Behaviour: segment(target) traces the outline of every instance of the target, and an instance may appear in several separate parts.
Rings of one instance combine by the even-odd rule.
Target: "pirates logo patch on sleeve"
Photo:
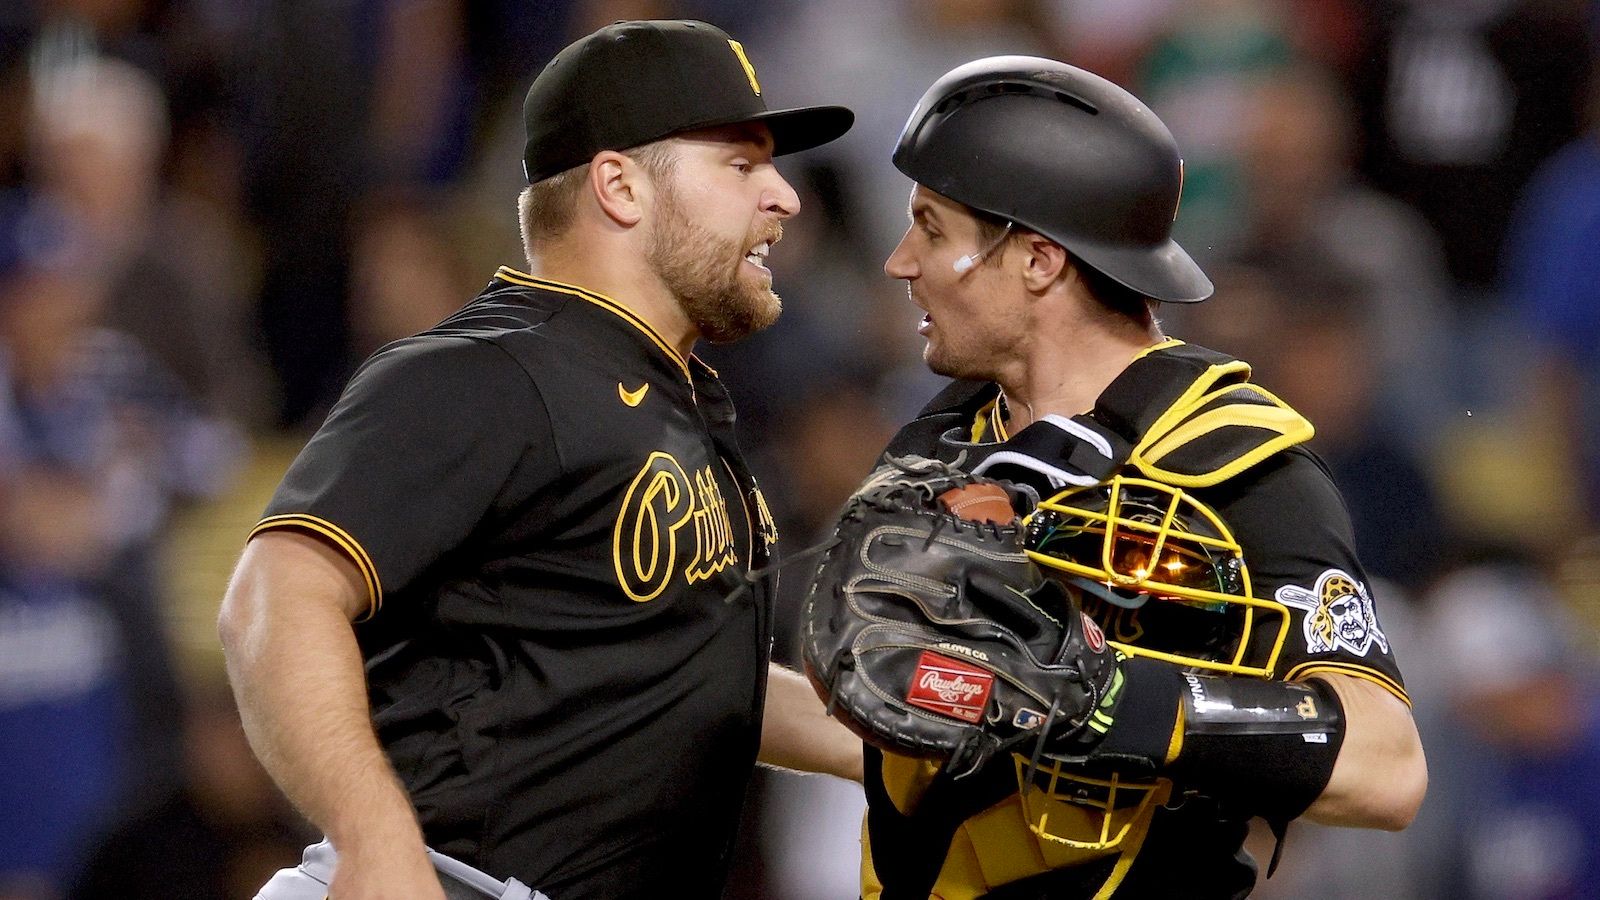
[[[1315,654],[1342,650],[1365,657],[1375,643],[1382,653],[1389,653],[1389,645],[1377,621],[1374,606],[1366,587],[1341,569],[1330,569],[1319,575],[1313,590],[1287,584],[1276,591],[1275,597],[1281,604],[1306,611],[1303,626],[1308,652]]]

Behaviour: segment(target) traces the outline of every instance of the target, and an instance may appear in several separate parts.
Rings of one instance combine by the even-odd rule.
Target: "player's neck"
[[[563,243],[558,243],[530,260],[530,275],[575,285],[604,295],[621,304],[644,321],[685,359],[691,354],[699,333],[685,314],[681,304],[639,254],[611,250],[579,252]]]
[[[1147,330],[1122,329],[1116,331],[1093,328],[1072,329],[1055,340],[1041,341],[1017,377],[1001,381],[1010,415],[1008,430],[1013,434],[1047,415],[1071,416],[1090,411],[1101,394],[1141,352],[1165,339],[1154,326]]]

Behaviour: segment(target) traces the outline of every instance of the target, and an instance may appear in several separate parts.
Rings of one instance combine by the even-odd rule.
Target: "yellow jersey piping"
[[[246,540],[266,531],[287,528],[305,529],[325,537],[336,547],[341,550],[355,563],[365,582],[368,592],[368,611],[362,619],[370,619],[381,608],[383,596],[379,574],[369,555],[358,541],[342,528],[326,520],[307,514],[296,513],[272,516],[262,519],[252,530]]]
[[[1314,661],[1299,664],[1285,673],[1284,681],[1300,681],[1312,675],[1321,673],[1346,675],[1368,681],[1378,685],[1401,700],[1409,709],[1412,703],[1404,688],[1391,678],[1373,669],[1349,663],[1329,661]]]
[[[577,297],[601,307],[618,316],[643,333],[670,357],[692,384],[692,378],[687,359],[644,319],[624,304],[603,294],[578,286],[529,275],[506,266],[500,266],[496,274],[500,279],[516,285],[538,288]],[[714,378],[716,373],[707,366]]]
[[[735,493],[739,494],[742,507],[746,517],[748,540],[748,557],[745,567],[747,573],[753,570],[755,555],[756,525],[749,502],[745,497],[741,485],[730,464],[726,458],[720,458],[728,474]]]
[[[1183,345],[1185,342],[1181,340],[1173,338],[1167,338],[1161,342],[1145,348],[1137,353],[1130,362],[1138,360],[1152,353],[1163,350]]]

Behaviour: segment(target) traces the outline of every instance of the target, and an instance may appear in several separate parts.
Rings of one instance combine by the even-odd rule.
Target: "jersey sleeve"
[[[522,367],[492,343],[457,337],[428,336],[390,346],[359,368],[327,419],[291,465],[251,537],[271,529],[294,529],[317,535],[350,557],[367,583],[370,616],[380,608],[386,595],[401,592],[439,559],[468,538],[526,458],[556,468],[551,429],[537,389]]]
[[[1283,634],[1274,677],[1298,681],[1314,674],[1344,674],[1374,682],[1410,705],[1392,647],[1383,629],[1371,584],[1356,556],[1350,516],[1336,485],[1315,456],[1303,448],[1295,448],[1228,483],[1216,507],[1243,549],[1254,597],[1279,602],[1287,612],[1287,630],[1279,629],[1280,616],[1257,614],[1251,636],[1251,658],[1265,659]]]

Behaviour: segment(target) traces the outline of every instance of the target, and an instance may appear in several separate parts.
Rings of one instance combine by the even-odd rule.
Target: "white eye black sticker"
[[[1333,652],[1340,649],[1365,657],[1375,643],[1384,654],[1390,652],[1387,640],[1378,624],[1373,604],[1365,586],[1341,569],[1331,569],[1320,574],[1312,590],[1288,584],[1274,594],[1279,603],[1306,611],[1303,627],[1308,651],[1313,654]]]

